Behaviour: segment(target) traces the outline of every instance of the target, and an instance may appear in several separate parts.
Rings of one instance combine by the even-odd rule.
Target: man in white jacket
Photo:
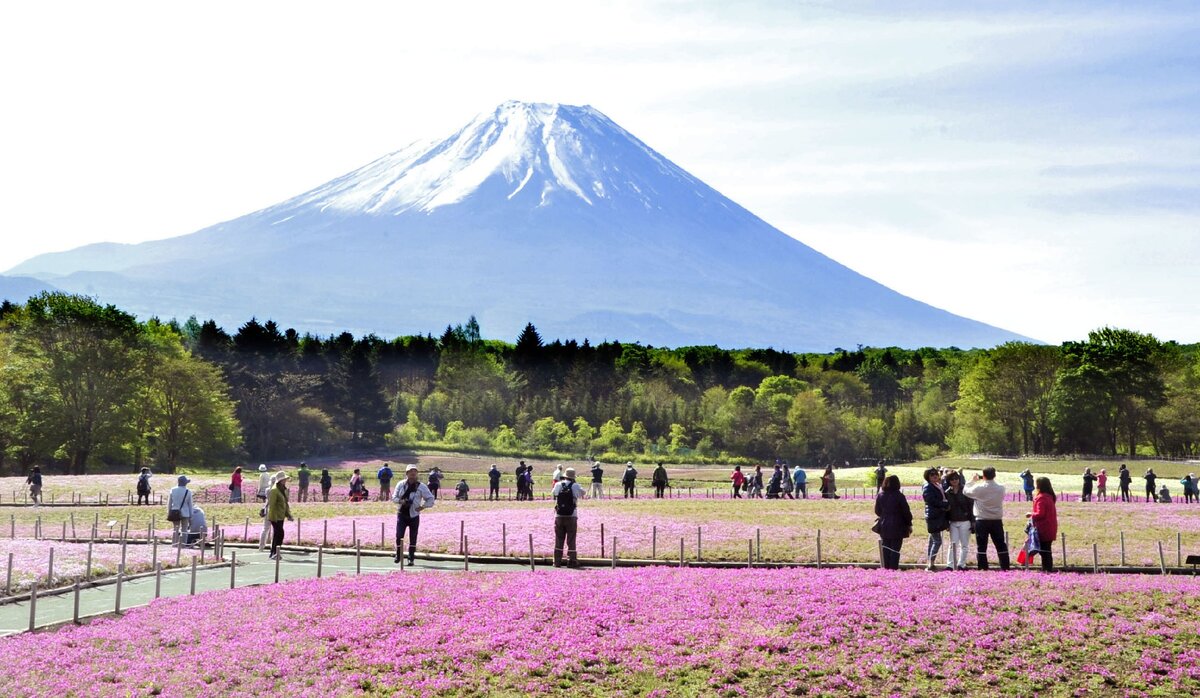
[[[1008,570],[1010,566],[1008,548],[1004,538],[1003,519],[1003,503],[1005,495],[1005,487],[995,482],[996,469],[990,466],[983,469],[981,477],[978,473],[964,489],[964,494],[974,501],[974,509],[977,550],[977,566],[980,571],[988,569],[987,547],[989,536],[996,548],[1001,570]]]
[[[400,563],[402,556],[404,537],[406,529],[409,537],[408,562],[411,566],[414,562],[416,545],[421,511],[435,505],[436,499],[428,487],[419,481],[419,471],[416,465],[409,464],[405,471],[405,480],[395,488],[391,501],[398,505],[396,532],[396,546],[394,563]]]

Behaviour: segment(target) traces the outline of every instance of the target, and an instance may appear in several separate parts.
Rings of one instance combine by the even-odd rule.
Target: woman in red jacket
[[[1051,548],[1058,534],[1057,526],[1056,497],[1049,478],[1041,477],[1036,480],[1036,494],[1033,501],[1033,511],[1026,515],[1032,522],[1037,531],[1040,543],[1040,552],[1042,571],[1047,572],[1053,572],[1053,565]]]

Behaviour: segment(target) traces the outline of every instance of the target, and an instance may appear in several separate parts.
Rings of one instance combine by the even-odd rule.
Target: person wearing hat
[[[1126,465],[1122,463],[1119,468],[1118,476],[1119,478],[1119,489],[1122,502],[1129,502],[1131,497],[1130,493],[1131,475]]]
[[[555,529],[554,567],[560,567],[562,563],[564,544],[567,550],[568,566],[572,568],[578,568],[576,541],[578,528],[577,501],[585,497],[585,493],[581,486],[576,483],[576,471],[572,466],[563,471],[563,476],[552,489],[551,497],[555,502]]]
[[[604,493],[603,488],[603,477],[604,471],[602,465],[599,461],[594,461],[591,470],[592,481],[591,482],[591,492],[590,497],[598,499],[603,498]]]
[[[263,521],[258,550],[261,551],[265,549],[267,544],[268,536],[271,532],[272,528],[270,519],[268,515],[270,493],[275,489],[279,477],[285,474],[281,472],[277,472],[268,474],[267,489],[268,496],[260,510],[260,515]]]
[[[489,481],[489,491],[488,500],[499,500],[499,488],[501,477],[501,473],[498,469],[497,464],[493,463],[488,473]]]
[[[636,483],[637,471],[634,467],[632,461],[628,461],[626,469],[622,476],[622,482],[623,486],[624,498],[636,497],[635,488]]]
[[[436,499],[426,485],[420,482],[417,465],[409,464],[405,470],[405,481],[396,487],[391,501],[398,505],[396,532],[396,545],[394,563],[399,563],[402,556],[405,532],[407,530],[409,539],[408,554],[408,564],[414,564],[417,537],[419,528],[420,512],[435,505]]]
[[[274,484],[271,488],[268,498],[266,519],[272,528],[272,540],[269,558],[274,559],[280,555],[279,550],[284,538],[284,522],[293,520],[290,510],[286,485],[288,478],[287,473],[279,472],[274,477]]]
[[[266,502],[268,494],[272,485],[271,476],[265,463],[258,466],[259,478],[259,482],[256,494],[256,499],[262,502]]]
[[[168,511],[167,518],[173,525],[172,544],[180,548],[184,545],[187,533],[190,529],[190,521],[193,509],[192,502],[192,494],[186,485],[191,481],[184,475],[180,475],[177,480],[177,486],[171,489],[167,502]]]

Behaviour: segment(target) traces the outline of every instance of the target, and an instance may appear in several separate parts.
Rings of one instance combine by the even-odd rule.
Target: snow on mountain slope
[[[720,195],[651,149],[592,107],[506,102],[491,112],[482,113],[451,137],[441,142],[413,144],[279,206],[283,209],[302,208],[334,211],[346,214],[397,214],[410,211],[430,212],[463,202],[492,182],[503,181],[504,200],[545,207],[570,198],[582,204],[612,208],[655,209]]]
[[[445,140],[417,143],[277,205],[184,236],[134,245],[99,244],[31,259],[8,272],[35,277],[62,289],[91,294],[143,316],[186,317],[193,314],[235,327],[254,315],[305,331],[398,334],[432,332],[476,314],[489,336],[513,338],[530,321],[547,337],[617,339],[665,345],[710,344],[820,350],[860,344],[989,346],[1021,337],[909,299],[845,267],[779,231],[687,173],[591,107],[508,102],[478,116]]]

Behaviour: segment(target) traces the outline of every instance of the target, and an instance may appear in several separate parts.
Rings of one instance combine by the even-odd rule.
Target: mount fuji
[[[693,344],[826,351],[838,346],[989,346],[1023,337],[907,298],[847,268],[776,229],[675,165],[592,107],[509,102],[480,115],[446,140],[414,144],[277,205],[183,236],[131,245],[104,243],[31,258],[6,272],[67,291],[88,294],[141,316],[210,318],[231,329],[254,316],[320,334],[345,330],[389,336],[433,332],[475,314],[488,336],[515,338],[528,321],[546,337],[632,340],[666,347]]]

